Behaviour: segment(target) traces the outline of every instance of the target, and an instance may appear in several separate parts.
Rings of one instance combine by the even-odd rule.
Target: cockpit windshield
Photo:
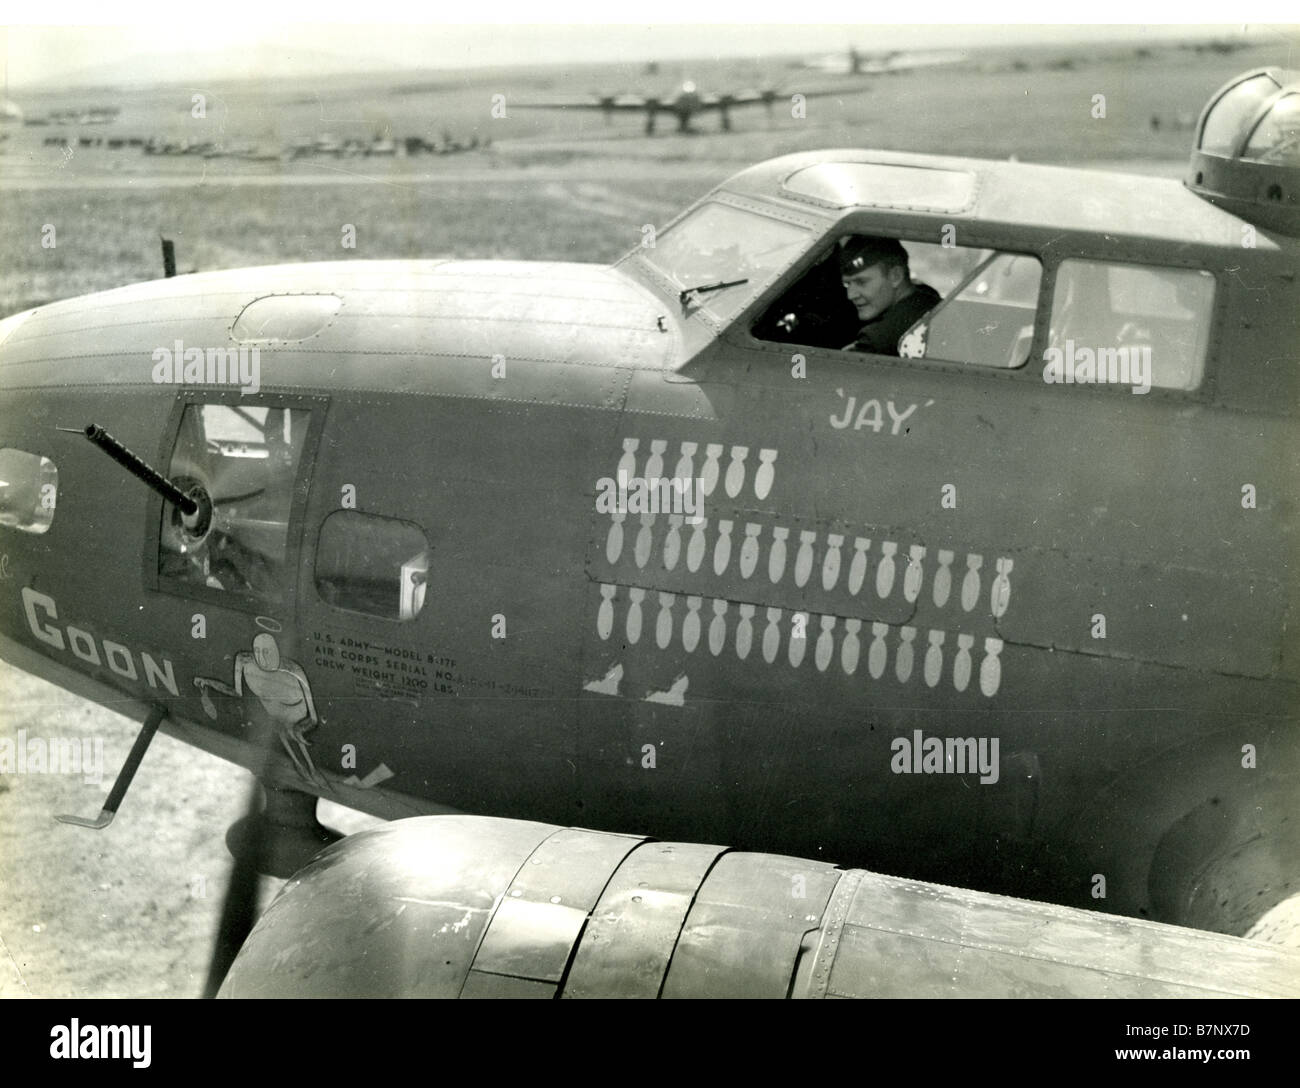
[[[730,319],[804,251],[809,242],[809,229],[713,201],[698,208],[637,253],[676,284],[685,305],[701,307],[720,320]]]

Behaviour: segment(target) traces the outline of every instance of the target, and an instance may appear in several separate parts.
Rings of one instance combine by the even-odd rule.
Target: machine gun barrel
[[[165,477],[150,466],[101,427],[92,423],[86,426],[83,432],[88,439],[133,475],[180,509],[184,515],[192,516],[198,512],[198,503]]]

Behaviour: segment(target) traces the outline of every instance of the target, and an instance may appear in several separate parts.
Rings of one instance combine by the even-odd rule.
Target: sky
[[[8,89],[41,84],[69,85],[105,79],[144,82],[182,78],[317,75],[396,68],[453,68],[570,62],[670,60],[686,58],[836,52],[854,45],[865,50],[960,47],[1028,43],[1181,37],[1273,36],[1278,32],[1267,24],[1113,25],[1141,14],[1142,1],[1091,0],[1079,13],[1112,20],[1111,25],[921,25],[861,24],[853,16],[876,5],[818,0],[817,17],[833,20],[818,24],[791,23],[789,0],[719,0],[707,5],[676,0],[650,0],[643,8],[655,18],[655,24],[603,23],[613,5],[579,0],[556,0],[547,6],[544,25],[516,23],[509,16],[538,19],[539,11],[489,0],[476,10],[486,21],[476,24],[446,22],[415,25],[386,21],[388,0],[341,4],[327,0],[272,9],[310,22],[271,24],[258,16],[266,7],[244,0],[204,6],[188,19],[158,17],[159,8],[129,0],[111,7],[115,18],[150,18],[127,25],[89,25],[105,8],[79,1],[56,0],[40,14],[65,25],[11,25],[0,29],[0,62]],[[926,4],[931,16],[958,19],[970,6],[955,3]],[[360,9],[375,21],[362,25],[320,22],[338,10],[354,17]],[[1212,4],[1191,0],[1178,8],[1184,15],[1217,14]],[[997,19],[1000,10],[981,3],[980,13]],[[1043,13],[1022,4],[1023,13],[1042,19]],[[412,7],[390,9],[409,18]]]

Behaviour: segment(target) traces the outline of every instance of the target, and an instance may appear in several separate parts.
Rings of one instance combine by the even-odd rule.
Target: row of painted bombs
[[[700,491],[706,498],[714,493],[721,475],[726,494],[732,498],[738,497],[744,486],[749,446],[734,446],[730,447],[730,460],[723,475],[719,461],[726,447],[722,444],[706,444],[704,460],[698,476]],[[773,449],[760,449],[759,465],[753,476],[754,495],[762,501],[770,493],[774,480],[777,451]],[[699,443],[684,441],[680,444],[681,453],[671,478],[683,481],[696,479],[694,460],[699,450]],[[664,458],[669,443],[665,440],[650,440],[650,450],[642,475],[647,481],[663,478]],[[617,465],[617,475],[630,479],[636,477],[636,463],[640,439],[625,437],[622,441],[624,451]]]
[[[791,667],[800,667],[811,643],[814,667],[824,672],[834,659],[837,627],[843,621],[843,636],[840,642],[839,664],[846,675],[855,675],[861,662],[863,620],[822,614],[815,640],[810,628],[811,618],[807,613],[793,612],[790,616],[785,658]],[[896,635],[893,674],[900,683],[908,683],[915,672],[917,627],[871,622],[871,640],[866,651],[866,670],[874,681],[883,678],[889,665],[889,636]],[[735,608],[734,648],[738,659],[747,660],[754,646],[756,605],[711,598],[713,616],[707,630],[707,648],[715,656],[721,655],[728,641],[728,617]],[[607,641],[614,632],[615,602],[621,588],[626,590],[625,636],[629,646],[637,645],[643,636],[645,588],[601,584],[597,624],[598,637]],[[944,677],[946,630],[930,629],[920,674],[927,686],[936,688]],[[980,691],[991,698],[1000,687],[1002,639],[983,638],[984,656],[977,671]],[[974,636],[957,632],[950,679],[956,691],[964,692],[972,681]],[[690,654],[696,650],[704,633],[700,612],[705,598],[688,595],[680,630],[681,647]],[[769,665],[776,663],[781,647],[783,609],[768,607],[759,645],[762,658]],[[673,642],[676,594],[659,592],[659,609],[654,624],[655,645],[665,651]]]
[[[663,568],[672,572],[683,559],[683,533],[687,534],[684,557],[686,570],[694,574],[702,565],[707,549],[708,518],[700,518],[698,524],[686,526],[683,515],[666,515],[668,527],[662,543]],[[990,612],[996,619],[1004,615],[1009,605],[1013,559],[998,556],[989,599]],[[876,568],[875,589],[881,600],[890,596],[897,581],[897,542],[881,541],[881,557]],[[925,546],[911,545],[902,579],[903,600],[914,603],[920,595],[924,577],[922,562],[928,553]],[[790,529],[774,525],[768,553],[767,576],[772,584],[780,583],[786,572]],[[955,551],[940,548],[937,552],[938,567],[932,582],[932,598],[936,608],[945,606],[951,596]],[[816,531],[801,530],[793,568],[794,586],[802,588],[811,578],[815,560]],[[840,579],[844,534],[828,534],[820,574],[822,588],[829,593]],[[872,540],[855,536],[846,583],[847,593],[856,596],[864,585]],[[963,610],[971,612],[979,601],[983,556],[972,552],[966,556],[966,570],[961,582],[960,599]],[[740,577],[749,579],[759,565],[761,524],[746,522],[738,563]],[[641,514],[632,552],[637,568],[644,568],[653,554],[656,518],[664,515]],[[719,519],[711,564],[715,575],[724,575],[731,561],[733,520]],[[610,565],[619,562],[626,543],[625,514],[612,514],[604,551]]]

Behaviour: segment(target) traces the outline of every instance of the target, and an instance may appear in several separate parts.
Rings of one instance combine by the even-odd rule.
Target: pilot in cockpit
[[[941,301],[940,295],[930,285],[913,281],[910,276],[908,254],[897,239],[855,235],[845,239],[839,250],[840,278],[849,301],[855,306],[861,326],[854,341],[843,347],[848,350],[898,356],[898,341],[911,326]]]

